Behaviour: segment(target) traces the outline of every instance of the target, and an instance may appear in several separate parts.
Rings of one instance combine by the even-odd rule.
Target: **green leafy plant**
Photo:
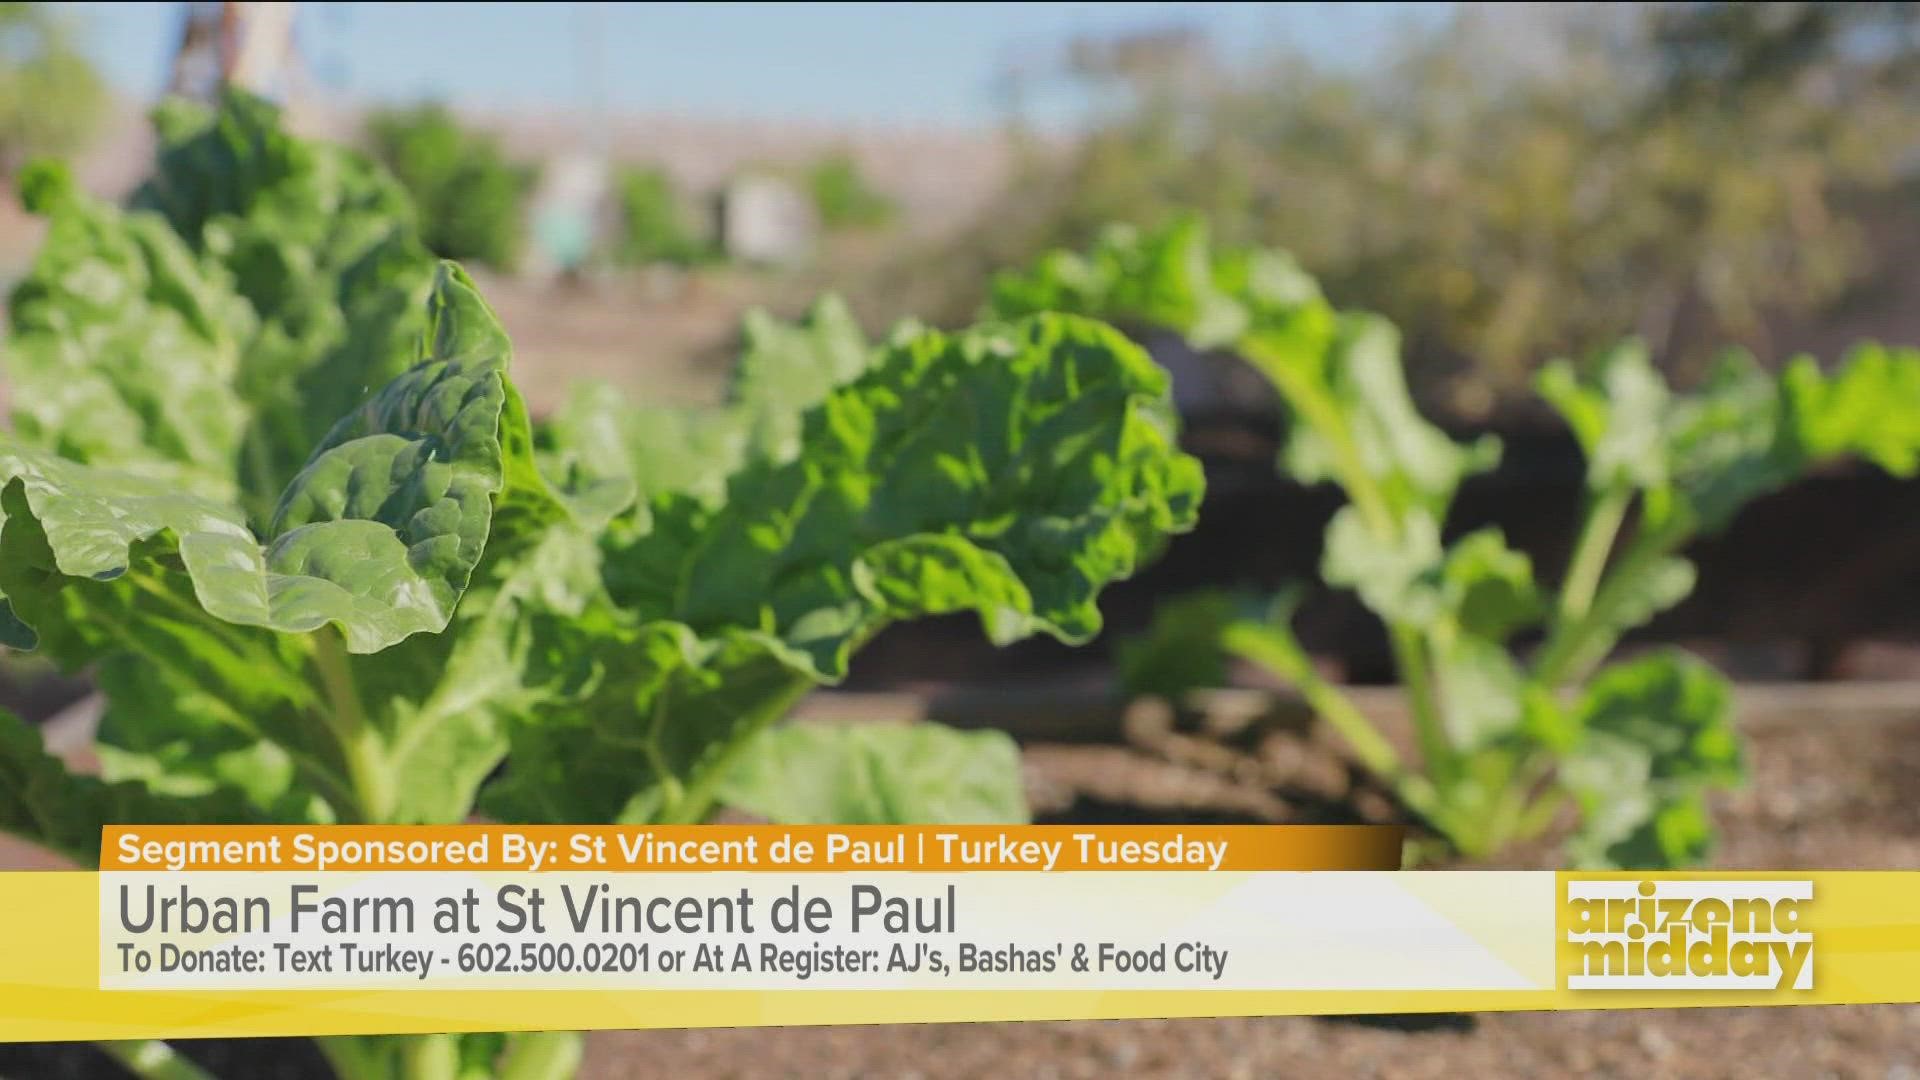
[[[0,175],[11,175],[25,162],[41,154],[70,153],[80,149],[97,130],[110,99],[105,83],[76,45],[68,14],[49,4],[9,2],[0,4],[0,37],[7,45],[0,57]]]
[[[833,230],[877,227],[891,222],[899,210],[892,199],[872,187],[855,159],[843,151],[825,156],[812,165],[806,176],[807,188],[822,225]]]
[[[550,469],[602,477],[615,476],[638,485],[646,496],[683,492],[708,503],[722,497],[725,478],[752,454],[787,459],[797,452],[801,416],[835,387],[862,374],[878,355],[850,310],[837,295],[819,298],[798,322],[784,322],[762,309],[751,309],[741,320],[741,354],[728,377],[721,406],[634,406],[609,383],[578,382],[540,435]]]
[[[1321,570],[1327,584],[1351,590],[1385,623],[1413,720],[1418,763],[1409,763],[1342,691],[1317,673],[1289,626],[1298,591],[1269,602],[1206,595],[1167,606],[1150,636],[1123,653],[1129,687],[1168,694],[1224,677],[1223,654],[1260,664],[1293,684],[1366,766],[1392,783],[1406,804],[1463,854],[1483,857],[1546,828],[1569,799],[1580,814],[1569,852],[1581,865],[1661,866],[1703,858],[1712,835],[1703,795],[1743,776],[1725,681],[1703,663],[1671,649],[1601,667],[1622,636],[1688,595],[1695,572],[1681,552],[1693,538],[1725,526],[1741,506],[1826,462],[1857,455],[1905,477],[1920,463],[1920,353],[1863,346],[1831,377],[1805,357],[1773,377],[1744,354],[1729,354],[1697,392],[1672,392],[1637,344],[1619,345],[1583,368],[1562,361],[1543,370],[1539,391],[1566,419],[1588,456],[1588,509],[1569,568],[1557,591],[1536,582],[1531,560],[1489,527],[1446,541],[1446,512],[1461,481],[1498,463],[1497,441],[1456,442],[1420,416],[1406,388],[1393,327],[1377,316],[1335,309],[1288,256],[1272,250],[1211,251],[1202,225],[1189,218],[1151,235],[1116,227],[1086,256],[1060,251],[994,282],[995,312],[1072,311],[1180,331],[1197,347],[1232,349],[1269,380],[1285,406],[1288,428],[1280,466],[1305,483],[1333,482],[1348,499],[1327,528]],[[1541,647],[1523,659],[1513,639],[1531,631],[1545,635]]]
[[[537,170],[511,161],[493,136],[467,129],[443,104],[427,104],[409,108],[381,110],[367,119],[367,137],[374,156],[391,170],[419,209],[426,246],[442,257],[477,262],[508,271],[516,265],[524,241],[523,202],[536,180]]]
[[[124,210],[86,198],[58,165],[39,163],[23,173],[20,187],[27,206],[48,217],[48,242],[11,297],[7,364],[18,432],[28,441],[76,461],[130,471],[212,498],[237,501],[258,524],[333,420],[404,369],[422,326],[435,265],[417,238],[406,195],[370,162],[337,147],[291,138],[268,103],[234,91],[214,110],[172,101],[154,115],[160,147],[155,171]]]
[[[616,172],[613,185],[622,224],[613,252],[614,260],[624,265],[639,266],[658,264],[689,266],[708,261],[716,255],[691,222],[679,191],[667,173],[657,168],[623,167]]]
[[[449,266],[439,276],[413,364],[333,425],[286,487],[263,527],[234,504],[160,488],[144,476],[82,464],[9,438],[0,442],[0,585],[9,645],[35,646],[70,669],[90,664],[107,702],[99,737],[104,780],[70,777],[44,758],[31,731],[8,736],[4,827],[91,860],[101,824],[108,821],[459,821],[467,815],[481,783],[507,752],[505,724],[539,692],[539,668],[513,662],[535,613],[550,617],[592,583],[590,565],[572,577],[557,550],[570,515],[531,467],[528,419],[504,371],[509,355],[504,335],[463,274]],[[449,1076],[470,1037],[439,1036],[416,1040],[322,1042],[343,1077]]]
[[[519,730],[506,776],[489,792],[500,817],[563,820],[694,821],[708,813],[753,733],[780,716],[811,686],[843,678],[852,653],[890,623],[926,615],[973,611],[996,644],[1043,632],[1072,643],[1089,639],[1100,627],[1094,598],[1103,583],[1130,575],[1167,535],[1190,527],[1203,485],[1197,463],[1175,450],[1165,374],[1109,327],[1075,318],[1040,316],[951,335],[921,329],[876,351],[866,372],[828,392],[799,418],[796,441],[748,451],[715,499],[666,490],[614,520],[599,538],[608,595],[630,625],[568,624],[650,662],[607,671],[575,713]],[[738,420],[724,407],[708,418],[724,426]]]
[[[885,824],[908,822],[1024,823],[1028,817],[1016,745],[1000,731],[961,732],[932,723],[893,727],[865,724],[814,724],[784,726],[763,732],[743,751],[739,763],[722,779],[718,798],[724,804],[782,822],[832,824]]]
[[[682,429],[739,432],[713,477],[660,473],[647,412],[536,430],[509,376],[511,344],[467,275],[445,262],[420,287],[404,197],[364,160],[286,137],[260,102],[234,96],[215,114],[164,111],[161,169],[127,212],[85,199],[56,168],[30,174],[29,199],[52,218],[47,245],[16,297],[7,361],[24,386],[15,434],[0,434],[0,642],[92,671],[105,698],[97,777],[71,775],[18,720],[0,716],[0,826],[90,863],[104,822],[462,822],[478,809],[515,822],[702,821],[725,802],[779,820],[1016,819],[1025,813],[1007,739],[926,728],[769,730],[809,688],[843,678],[854,651],[891,622],[972,610],[996,643],[1040,632],[1077,643],[1099,630],[1098,592],[1192,522],[1203,490],[1198,464],[1175,449],[1166,374],[1110,327],[1050,314],[946,334],[908,327],[877,349],[831,301],[796,328],[756,316],[729,404],[680,414]],[[346,1078],[558,1077],[571,1073],[580,1049],[568,1033],[321,1039],[333,1067]],[[115,1058],[148,1076],[194,1076],[192,1064],[160,1047],[115,1047]],[[293,428],[252,426],[283,405],[301,414]],[[920,787],[933,759],[952,769],[944,787]],[[287,442],[307,431],[313,439],[285,468]]]

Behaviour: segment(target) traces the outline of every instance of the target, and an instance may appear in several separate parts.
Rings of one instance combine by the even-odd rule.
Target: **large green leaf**
[[[1270,249],[1214,253],[1199,219],[1183,218],[1150,233],[1122,227],[1107,230],[1088,256],[1056,251],[1043,257],[1030,272],[1002,274],[995,279],[991,307],[1001,316],[1057,310],[1174,330],[1199,349],[1231,348],[1264,374],[1277,388],[1292,417],[1283,462],[1300,479],[1367,485],[1396,513],[1417,507],[1438,518],[1461,479],[1494,466],[1500,444],[1490,437],[1459,445],[1419,415],[1404,380],[1397,331],[1383,319],[1359,313],[1337,313],[1288,254]]]
[[[596,678],[591,661],[554,644],[595,624],[599,556],[593,540],[536,474],[525,408],[506,377],[509,348],[496,320],[461,272],[449,264],[436,287],[419,363],[337,423],[284,494],[264,544],[253,537],[239,511],[0,442],[7,520],[0,541],[0,588],[50,652],[69,664],[96,660],[110,704],[102,724],[103,760],[112,775],[185,797],[239,793],[261,815],[396,821],[458,820],[470,809],[476,788],[505,752],[507,722]]]
[[[327,217],[385,216],[410,223],[413,212],[400,186],[361,155],[334,144],[298,138],[285,130],[278,106],[238,88],[227,88],[214,108],[179,98],[167,99],[151,116],[159,142],[155,171],[132,197],[136,205],[162,212],[182,235],[197,238],[209,226],[227,217],[245,218],[261,212],[286,219],[283,225],[314,239],[336,234],[347,224]]]
[[[1588,486],[1601,492],[1619,486],[1635,489],[1662,488],[1669,480],[1669,452],[1666,422],[1670,398],[1669,389],[1643,346],[1630,340],[1602,354],[1590,376],[1584,379],[1568,361],[1555,361],[1543,367],[1536,381],[1538,392],[1562,415],[1579,441],[1588,461]]]
[[[1831,377],[1806,356],[1795,360],[1778,379],[1766,373],[1750,355],[1735,351],[1722,356],[1703,385],[1689,394],[1671,394],[1641,347],[1631,343],[1606,351],[1584,372],[1563,361],[1549,366],[1539,376],[1539,391],[1567,419],[1589,456],[1589,486],[1597,492],[1624,491],[1644,494],[1644,524],[1682,540],[1696,532],[1719,530],[1751,500],[1781,488],[1818,465],[1851,455],[1864,456],[1895,475],[1912,475],[1920,461],[1920,352],[1865,346],[1854,349]]]
[[[540,429],[544,470],[562,487],[619,483],[627,490],[608,504],[615,513],[638,497],[643,500],[672,495],[689,495],[703,502],[717,502],[724,494],[726,477],[744,460],[748,449],[748,427],[743,416],[729,409],[695,406],[632,406],[618,388],[604,382],[582,381],[570,388],[567,399]]]
[[[263,514],[332,420],[412,364],[411,344],[421,332],[420,312],[433,279],[434,263],[418,239],[411,206],[394,181],[366,159],[338,146],[298,139],[283,129],[276,106],[235,89],[225,94],[216,110],[174,100],[155,112],[160,144],[156,173],[134,194],[134,205],[160,212],[195,250],[224,268],[258,318],[246,339],[235,388],[252,412],[239,474],[247,509]]]
[[[1703,799],[1708,789],[1739,784],[1746,775],[1731,717],[1731,691],[1724,678],[1703,663],[1675,650],[1615,664],[1597,674],[1573,712],[1578,740],[1562,767],[1562,777],[1582,810],[1581,830],[1568,847],[1580,864],[1598,867],[1658,868],[1699,862],[1706,854],[1711,835]]]
[[[31,168],[21,183],[30,208],[48,217],[48,235],[30,270],[14,289],[9,305],[10,333],[5,352],[6,373],[12,389],[14,429],[23,440],[78,462],[105,466],[146,477],[157,487],[230,501],[236,494],[235,470],[249,411],[234,389],[243,341],[251,332],[251,311],[229,288],[217,267],[204,266],[156,214],[121,212],[81,194],[62,168],[44,163]]]
[[[607,631],[581,649],[619,649],[623,659],[579,712],[517,732],[511,767],[493,805],[502,816],[554,820],[658,820],[703,814],[740,744],[814,684],[843,678],[851,653],[891,621],[971,610],[996,643],[1043,631],[1067,641],[1083,641],[1099,629],[1099,588],[1130,574],[1165,535],[1190,528],[1204,484],[1197,462],[1175,450],[1166,421],[1166,377],[1138,349],[1099,323],[1045,317],[951,336],[930,331],[891,347],[868,375],[832,393],[804,420],[801,453],[787,461],[753,460],[730,480],[725,501],[711,509],[687,498],[656,502],[651,529],[609,531],[606,576],[614,599],[633,620],[633,629]]]
[[[962,732],[936,724],[890,725],[805,723],[773,728],[757,735],[720,785],[721,802],[783,824],[1019,824],[1029,820],[1022,783],[1018,748],[1006,734],[996,731]]]
[[[747,313],[742,322],[743,351],[734,367],[726,398],[748,431],[756,452],[779,460],[792,455],[797,449],[801,433],[801,418],[833,389],[858,377],[870,366],[876,354],[849,308],[839,297],[831,295],[820,298],[798,322],[786,323],[757,308]]]
[[[461,272],[448,265],[434,294],[432,331],[419,364],[339,424],[283,495],[266,543],[255,540],[242,513],[213,501],[167,491],[141,476],[94,469],[0,437],[0,475],[5,484],[7,566],[0,574],[0,587],[27,624],[40,626],[65,580],[107,580],[130,572],[132,589],[153,586],[150,576],[167,573],[168,546],[190,580],[196,606],[223,622],[300,633],[333,624],[354,652],[375,652],[412,634],[443,628],[484,546],[491,517],[491,496],[502,488],[502,418],[522,409],[503,377],[509,348],[495,320]]]
[[[1195,690],[1225,686],[1228,681],[1227,655],[1222,640],[1227,628],[1242,616],[1243,601],[1230,593],[1208,590],[1170,597],[1155,606],[1152,623],[1145,632],[1119,641],[1115,651],[1115,663],[1122,692],[1129,696],[1154,695],[1176,700]]]
[[[445,631],[417,634],[376,654],[350,655],[326,636],[244,632],[185,617],[181,598],[150,598],[115,621],[141,628],[100,664],[100,677],[109,705],[100,730],[106,773],[186,796],[238,790],[264,815],[303,791],[320,802],[306,817],[399,822],[458,821],[470,812],[478,787],[507,752],[506,729],[556,702],[571,701],[598,678],[606,657],[583,655],[570,645],[606,614],[598,596],[597,555],[591,537],[548,503],[513,492],[500,500],[486,553]]]
[[[876,371],[829,397],[806,418],[801,455],[787,462],[754,462],[730,480],[727,501],[699,523],[699,540],[689,546],[671,525],[610,553],[609,574],[620,602],[650,618],[674,618],[698,629],[756,627],[780,634],[831,679],[843,674],[847,647],[886,620],[974,610],[997,643],[1043,631],[1073,642],[1087,639],[1100,625],[1094,598],[1105,583],[1130,575],[1157,538],[1191,525],[1203,483],[1197,462],[1175,451],[1164,413],[1165,374],[1134,346],[1100,324],[1056,316],[950,336],[931,331],[890,350]],[[670,567],[672,573],[641,585],[637,568]]]
[[[139,782],[111,783],[70,772],[61,761],[45,751],[37,729],[0,710],[0,831],[27,839],[89,867],[97,865],[103,826],[111,824],[234,824],[257,820],[244,800],[227,793],[206,797],[184,797],[156,794]]]

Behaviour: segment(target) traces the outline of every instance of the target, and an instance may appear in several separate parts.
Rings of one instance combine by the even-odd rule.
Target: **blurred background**
[[[1498,521],[1521,546],[1550,555],[1568,546],[1581,466],[1573,443],[1527,391],[1536,366],[1637,333],[1683,387],[1723,348],[1742,345],[1774,364],[1804,349],[1832,362],[1856,339],[1918,342],[1920,11],[1905,3],[1422,4],[560,5],[282,4],[0,4],[0,171],[46,152],[74,157],[86,185],[109,196],[132,189],[152,157],[145,112],[164,92],[206,97],[226,77],[284,101],[298,130],[360,145],[397,172],[422,210],[428,242],[474,268],[516,341],[518,376],[536,412],[555,406],[569,379],[604,377],[652,404],[712,400],[734,358],[741,312],[756,305],[792,316],[823,290],[842,294],[873,333],[909,316],[944,326],[968,321],[992,273],[1121,221],[1151,226],[1182,210],[1204,213],[1221,241],[1289,248],[1340,305],[1378,310],[1400,325],[1417,398],[1443,426],[1502,433],[1509,464],[1463,493],[1457,528]],[[1823,478],[1761,507],[1703,560],[1702,588],[1654,632],[1703,646],[1736,675],[1764,679],[1920,673],[1920,657],[1898,643],[1920,633],[1920,517],[1891,483],[1865,471]],[[1311,577],[1330,497],[1291,488],[1271,467],[1276,421],[1269,392],[1238,364],[1150,341],[1175,375],[1193,449],[1208,457],[1214,489],[1204,527],[1110,613],[1125,628],[1145,617],[1135,600],[1170,587]],[[1388,673],[1379,633],[1355,606],[1308,610],[1307,639],[1362,682]],[[994,657],[968,632],[921,656],[920,677],[1070,661],[1045,645]],[[0,284],[21,272],[38,247],[38,226],[9,198],[0,212]],[[888,682],[897,666],[877,658],[859,677]],[[1839,566],[1819,556],[1836,544],[1860,554]]]
[[[1748,344],[1767,357],[1904,332],[1905,250],[1915,235],[1916,13],[1904,4],[1450,5],[809,5],[474,4],[453,17],[440,5],[308,4],[3,5],[0,169],[45,152],[77,157],[89,186],[110,193],[132,187],[149,167],[145,111],[162,92],[209,95],[224,71],[284,102],[303,131],[359,144],[391,166],[414,192],[439,253],[488,268],[514,301],[566,281],[606,300],[589,318],[632,317],[646,333],[613,336],[530,323],[514,329],[527,365],[560,377],[586,368],[657,390],[659,369],[676,371],[697,395],[740,306],[837,288],[875,325],[906,315],[951,322],[971,314],[990,272],[1119,220],[1150,224],[1179,209],[1205,212],[1222,240],[1288,247],[1343,303],[1375,308],[1401,324],[1427,401],[1465,423],[1498,422],[1541,359],[1637,332],[1682,372],[1723,344]],[[10,221],[0,244],[0,272],[16,273],[37,245],[30,226]]]
[[[1675,383],[1696,381],[1719,349],[1742,345],[1773,366],[1804,350],[1832,362],[1856,339],[1920,344],[1920,7],[1898,3],[1448,4],[62,4],[0,3],[0,173],[45,153],[69,157],[96,194],[124,195],[151,166],[147,110],[165,93],[207,97],[229,79],[283,101],[296,130],[358,145],[388,165],[415,196],[429,243],[473,269],[516,344],[516,377],[537,412],[555,407],[569,379],[601,377],[648,403],[705,402],[718,396],[751,306],[794,316],[822,291],[837,291],[875,334],[902,318],[960,325],[980,307],[990,274],[1119,221],[1149,226],[1198,210],[1223,241],[1289,248],[1339,306],[1375,309],[1398,323],[1421,408],[1452,431],[1498,431],[1509,447],[1502,468],[1463,489],[1451,529],[1494,523],[1556,578],[1577,524],[1583,464],[1577,446],[1527,389],[1538,365],[1639,334]],[[1698,590],[1639,639],[1686,643],[1744,682],[1756,782],[1728,805],[1724,865],[1920,867],[1920,811],[1910,796],[1920,740],[1920,503],[1912,489],[1865,468],[1830,471],[1755,506],[1700,551]],[[1770,1014],[1446,1018],[1420,1030],[1303,1020],[609,1036],[594,1052],[595,1075],[1018,1075],[1409,1076],[1551,1072],[1920,1076],[1920,1010],[1851,1008]],[[1275,795],[1277,774],[1348,799],[1337,767],[1283,742],[1204,742],[1115,720],[1097,694],[1111,682],[1106,649],[987,648],[971,625],[934,622],[892,630],[863,656],[850,688],[952,722],[1005,722],[1023,740],[1036,813],[1150,820],[1301,820],[1299,797]],[[1279,422],[1269,390],[1238,364],[1150,336],[1145,342],[1174,373],[1189,447],[1206,461],[1211,489],[1200,529],[1109,600],[1109,625],[1123,633],[1144,626],[1157,599],[1188,588],[1312,579],[1333,494],[1297,487],[1273,469]],[[1392,676],[1379,626],[1352,602],[1325,597],[1302,614],[1302,639],[1331,670],[1358,684]],[[9,189],[0,202],[0,286],[25,272],[41,237]],[[22,712],[47,718],[85,690],[8,664],[0,679]]]

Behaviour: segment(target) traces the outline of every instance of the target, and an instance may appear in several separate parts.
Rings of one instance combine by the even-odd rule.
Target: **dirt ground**
[[[991,1076],[1056,1079],[1116,1077],[1275,1080],[1290,1078],[1622,1077],[1820,1077],[1907,1080],[1920,1075],[1920,1005],[1788,1009],[1725,1009],[1566,1014],[1518,1014],[1439,1018],[1416,1032],[1371,1022],[1306,1018],[1276,1018],[612,1033],[593,1037],[586,1077],[602,1080],[661,1077],[743,1078],[969,1078]]]

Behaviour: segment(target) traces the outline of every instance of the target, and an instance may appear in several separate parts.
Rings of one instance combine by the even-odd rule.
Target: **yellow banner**
[[[1309,872],[1270,870],[879,872],[814,870],[803,873],[178,871],[0,873],[0,1041],[1011,1020],[1920,1002],[1920,872],[1580,875],[1522,872]],[[566,912],[590,894],[669,898],[657,919],[608,929],[597,923],[577,934]],[[679,924],[680,903],[712,894],[757,901],[750,927]],[[323,925],[328,910],[375,909],[384,898],[390,915],[407,899],[421,920],[412,926]],[[889,928],[884,900],[947,899],[947,912]],[[851,957],[873,947],[870,970],[794,965],[793,956],[836,948]],[[505,931],[515,904],[549,891],[548,926]],[[260,971],[181,969],[178,957],[233,957],[252,951]],[[817,923],[779,931],[776,903],[802,913],[815,897],[824,905]],[[256,925],[212,925],[224,899],[237,914],[259,899]],[[651,967],[610,966],[604,957],[650,947]],[[914,966],[887,970],[887,942],[909,948]],[[435,955],[425,970],[393,960],[414,950]],[[431,925],[439,907],[476,927]],[[582,959],[589,944],[605,955],[588,970]],[[159,970],[166,945],[172,944],[176,970]],[[710,946],[716,963],[696,971],[697,956]],[[657,958],[676,949],[683,958],[668,970]],[[1073,965],[1074,946],[1085,945],[1085,969]],[[127,957],[149,955],[145,971]]]

